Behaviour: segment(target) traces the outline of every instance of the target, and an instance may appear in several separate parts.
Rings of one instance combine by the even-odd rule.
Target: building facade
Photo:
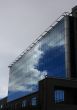
[[[77,110],[77,93],[76,95],[77,89],[77,49],[76,51],[77,45],[77,7],[74,7],[71,13],[65,13],[56,20],[54,24],[53,24],[38,38],[30,45],[28,49],[21,54],[9,67],[10,71],[9,85],[8,92],[7,101],[4,100],[6,99],[2,99],[0,102],[0,109],[3,110],[30,110],[28,109],[35,110],[51,110],[49,109],[56,110]]]
[[[21,97],[37,91],[38,91],[38,81],[39,81],[45,78],[45,76],[50,76],[60,78],[67,78],[65,63],[65,53],[66,55],[65,48],[65,38],[64,34],[65,30],[64,28],[65,22],[65,18],[63,18],[52,28],[54,29],[51,29],[36,43],[31,48],[28,52],[23,54],[17,61],[10,66],[10,71],[9,88],[8,97],[8,101],[11,101]],[[22,78],[21,76],[22,74]]]

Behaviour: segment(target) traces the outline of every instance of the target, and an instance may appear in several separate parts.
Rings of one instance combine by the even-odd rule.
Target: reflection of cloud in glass
[[[45,74],[47,74],[46,71],[40,72],[37,68],[36,70],[35,65],[37,65],[39,60],[43,53],[43,51],[39,50],[39,45],[35,47],[33,53],[32,51],[28,53],[30,54],[25,55],[22,57],[22,61],[23,65],[19,64],[19,61],[18,64],[15,64],[17,69],[12,71],[11,76],[10,84],[9,89],[9,90],[14,91],[32,91],[34,86],[31,85],[36,85],[40,79],[43,79]]]
[[[54,48],[54,47],[64,45],[64,43],[63,38],[59,38],[61,39],[58,39],[54,42],[50,41],[52,42],[49,42],[48,46]]]

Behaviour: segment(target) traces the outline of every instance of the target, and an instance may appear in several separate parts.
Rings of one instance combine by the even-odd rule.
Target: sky
[[[64,12],[71,11],[71,8],[77,5],[77,0],[0,0],[0,98],[7,96],[8,90],[9,74],[9,70],[8,66],[14,61],[16,57],[22,53],[22,51],[26,49],[41,33],[51,24]]]

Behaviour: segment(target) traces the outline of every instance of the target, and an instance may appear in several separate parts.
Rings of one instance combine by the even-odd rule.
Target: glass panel
[[[32,98],[32,105],[35,106],[36,104],[36,97]]]
[[[22,101],[22,108],[25,107],[26,107],[26,100]]]
[[[63,102],[64,100],[64,91],[62,90],[55,90],[55,103]]]
[[[1,110],[3,107],[3,105],[0,105]]]
[[[15,63],[14,63],[10,69],[9,87],[8,100],[9,101],[11,101],[26,95],[36,91],[38,91],[38,81],[44,79],[45,77],[45,75],[60,78],[66,78],[65,69],[65,46],[64,29],[64,19],[62,19],[56,26],[45,35],[44,36],[30,51],[25,54]]]

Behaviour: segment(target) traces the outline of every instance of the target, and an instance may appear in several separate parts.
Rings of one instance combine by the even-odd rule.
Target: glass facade
[[[15,63],[10,68],[10,73],[9,84],[8,101],[11,101],[23,96],[29,94],[38,90],[38,81],[43,79],[44,77],[45,79],[45,75],[60,78],[66,78],[65,63],[65,38],[64,33],[65,35],[64,24],[64,19],[63,19],[57,23],[53,28],[52,30],[51,30],[46,34],[44,36],[30,51],[26,53]]]

